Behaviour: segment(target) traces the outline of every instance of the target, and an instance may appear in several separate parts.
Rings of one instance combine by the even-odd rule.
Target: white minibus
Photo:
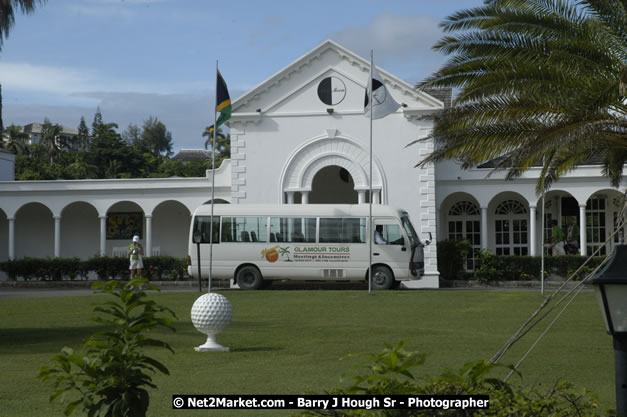
[[[212,278],[217,279],[232,279],[241,289],[258,289],[272,280],[361,281],[367,280],[369,260],[369,240],[373,238],[372,251],[372,289],[389,289],[402,281],[420,279],[424,271],[424,247],[410,221],[407,212],[384,205],[372,205],[373,233],[368,230],[369,204],[349,205],[308,204],[272,205],[246,204],[237,205],[219,204],[214,206],[213,242],[212,249]],[[191,224],[189,242],[189,264],[188,271],[193,277],[198,278],[198,260],[200,256],[201,278],[208,278],[210,257],[211,205],[203,205],[195,211]]]

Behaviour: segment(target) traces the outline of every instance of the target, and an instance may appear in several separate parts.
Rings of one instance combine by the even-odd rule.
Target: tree
[[[14,153],[19,155],[28,153],[28,146],[26,142],[29,136],[22,132],[22,127],[11,124],[7,129],[6,135],[7,141],[7,149]]]
[[[230,135],[227,137],[219,126],[216,132],[216,166],[219,166],[221,161],[225,159],[230,158]],[[212,126],[206,127],[202,135],[203,137],[207,137],[207,140],[205,142],[205,149],[209,149],[212,144],[213,140],[213,128]]]
[[[22,13],[29,14],[33,13],[36,5],[45,3],[47,0],[2,0],[0,3],[0,51],[2,48],[4,39],[8,37],[10,29],[11,29],[15,22],[15,12],[17,8],[21,9]]]
[[[129,145],[140,145],[142,136],[142,132],[138,125],[134,124],[135,123],[130,123],[126,130],[122,134],[122,139]]]
[[[85,120],[83,116],[81,116],[80,122],[78,128],[78,130],[77,141],[80,149],[87,149],[89,141],[89,130],[86,124]]]
[[[66,170],[72,178],[76,179],[80,179],[97,178],[97,166],[88,163],[86,159],[86,152],[76,152],[74,162],[68,165]]]
[[[92,137],[95,137],[101,135],[105,129],[103,127],[104,125],[101,112],[99,107],[98,107],[95,114],[94,113],[94,118],[92,124]]]
[[[48,118],[45,118],[41,131],[41,144],[47,149],[51,163],[58,157],[63,148],[67,148],[67,139],[63,134],[63,127],[59,124],[52,124]]]
[[[164,124],[155,117],[150,116],[144,123],[141,136],[141,145],[151,153],[156,156],[163,154],[169,157],[172,153],[172,136]]]
[[[419,88],[452,87],[461,89],[452,107],[428,118],[434,121],[433,138],[437,144],[436,150],[418,165],[456,157],[462,160],[464,169],[484,161],[497,158],[497,169],[506,169],[508,179],[516,178],[536,163],[545,166],[538,182],[538,192],[578,165],[591,160],[601,162],[613,185],[618,187],[627,155],[627,69],[627,3],[617,0],[486,0],[484,6],[460,11],[448,17],[441,25],[445,32],[462,32],[443,37],[433,48],[452,56],[441,69],[418,85]]]

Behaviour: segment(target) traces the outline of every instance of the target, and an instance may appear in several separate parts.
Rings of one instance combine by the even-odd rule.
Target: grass
[[[407,341],[407,349],[428,353],[427,363],[415,372],[421,376],[437,376],[446,368],[457,369],[467,362],[490,358],[543,300],[539,293],[524,291],[398,291],[380,292],[370,296],[364,291],[231,291],[223,292],[233,305],[234,318],[231,326],[218,337],[218,342],[231,348],[231,353],[197,353],[192,348],[205,342],[205,337],[194,328],[190,320],[190,309],[199,293],[165,293],[153,295],[159,302],[175,310],[178,317],[176,334],[161,330],[155,335],[174,346],[176,355],[155,350],[155,354],[170,370],[171,376],[155,376],[154,381],[159,389],[151,395],[150,416],[245,416],[291,415],[293,411],[203,410],[174,411],[171,404],[172,394],[287,394],[320,393],[325,389],[346,384],[339,379],[357,363],[353,360],[338,360],[350,353],[381,351],[385,342]],[[62,405],[47,402],[53,388],[37,379],[39,368],[64,346],[77,348],[88,336],[102,328],[91,320],[93,304],[110,297],[96,295],[84,297],[61,297],[0,300],[0,414],[13,417],[62,415]],[[615,406],[612,339],[605,334],[600,313],[593,293],[585,292],[580,295],[521,366],[522,384],[540,386],[547,390],[558,378],[567,379],[582,388],[587,387],[597,393],[601,410]],[[503,363],[516,363],[540,331],[535,331],[505,356]]]

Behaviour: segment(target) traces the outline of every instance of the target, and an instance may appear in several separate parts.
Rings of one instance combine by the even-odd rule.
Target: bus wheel
[[[384,266],[376,266],[372,268],[372,287],[377,290],[386,290],[391,288],[394,284],[395,280],[392,271],[388,268]]]
[[[261,288],[263,281],[261,274],[257,268],[253,266],[248,265],[243,267],[238,271],[237,276],[237,283],[241,289],[252,290]]]

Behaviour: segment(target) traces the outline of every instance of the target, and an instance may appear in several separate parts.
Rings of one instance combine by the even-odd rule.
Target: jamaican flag
[[[220,116],[219,116],[215,125],[218,127],[230,119],[232,110],[230,97],[228,91],[227,86],[218,69],[217,73],[216,88],[216,112],[220,112]],[[209,127],[209,134],[213,135],[214,126],[213,125]]]

